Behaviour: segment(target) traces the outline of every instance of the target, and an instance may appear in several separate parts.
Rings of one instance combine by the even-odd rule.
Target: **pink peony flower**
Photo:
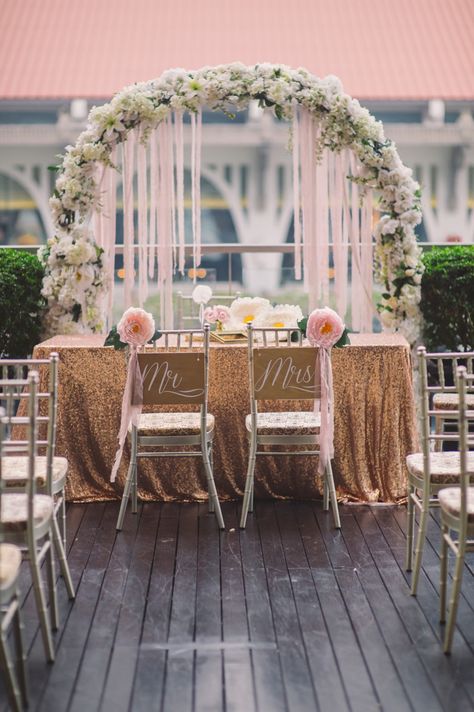
[[[152,337],[155,331],[155,323],[152,315],[140,308],[135,308],[131,307],[125,311],[117,326],[117,331],[122,342],[135,346],[141,346],[147,343]]]
[[[316,309],[309,315],[307,324],[306,333],[308,339],[311,345],[326,348],[331,348],[341,337],[344,331],[345,326],[340,316],[332,309],[325,307],[326,308]]]
[[[216,314],[216,310],[215,308],[211,306],[206,308],[203,313],[203,320],[208,323],[212,324],[216,322],[217,318]]]

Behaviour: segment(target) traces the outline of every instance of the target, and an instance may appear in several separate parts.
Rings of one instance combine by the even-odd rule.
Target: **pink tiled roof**
[[[347,92],[362,99],[426,99],[434,97],[455,100],[474,99],[474,0],[0,0],[0,98],[11,99],[87,97],[104,99],[129,84],[157,77],[167,68],[184,67],[189,69],[235,61],[251,64],[264,61],[305,67],[318,76],[333,74],[340,76]]]

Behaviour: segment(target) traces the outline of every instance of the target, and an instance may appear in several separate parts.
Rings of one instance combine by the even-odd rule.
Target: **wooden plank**
[[[122,532],[117,533],[115,527],[118,510],[118,503],[109,503],[107,507],[108,513],[108,525],[113,533],[113,545],[97,603],[91,622],[90,632],[83,650],[83,656],[77,678],[70,710],[74,712],[85,707],[91,710],[99,709],[114,643],[118,620],[129,568],[131,562],[141,515],[141,507],[138,514],[130,518],[130,522]]]
[[[343,533],[345,541],[358,576],[370,606],[373,615],[378,625],[408,697],[414,709],[428,709],[439,712],[442,708],[439,700],[433,688],[429,677],[409,636],[375,565],[373,558],[355,517],[345,518],[343,524]]]
[[[386,587],[411,639],[430,678],[431,682],[442,705],[446,709],[466,710],[472,709],[472,703],[458,676],[456,663],[448,657],[440,654],[439,642],[433,630],[427,623],[427,618],[417,598],[410,596],[406,581],[383,536],[371,511],[367,508],[357,516],[360,528],[367,542]]]
[[[198,505],[190,504],[180,508],[179,530],[172,602],[169,625],[168,643],[172,646],[167,652],[164,694],[162,712],[191,711],[193,705],[194,649],[185,644],[194,642],[197,562],[198,520]]]
[[[261,543],[256,517],[252,515],[248,518],[246,530],[240,533],[240,543],[247,609],[247,620],[250,639],[256,646],[251,652],[253,675],[258,712],[269,710],[273,712],[284,712],[288,710],[276,637]]]
[[[152,563],[147,604],[144,619],[141,643],[136,669],[131,708],[135,712],[145,712],[160,709],[164,690],[164,680],[167,652],[165,647],[167,643],[174,582],[174,572],[175,568],[180,506],[175,504],[163,504]]]
[[[107,678],[101,701],[101,712],[128,712],[133,687],[137,660],[149,585],[149,580],[158,525],[160,517],[161,505],[157,503],[149,503],[143,505],[131,563],[128,572]],[[76,709],[80,708],[81,702],[76,692],[74,703]]]
[[[221,588],[220,555],[220,534],[216,524],[215,516],[208,513],[207,503],[199,506],[199,523],[196,595],[196,612],[195,635],[196,646],[194,680],[194,710],[218,710],[224,707],[224,682],[223,655],[221,649],[211,649],[212,645],[218,646],[222,641]]]
[[[251,712],[256,709],[256,699],[254,686],[251,654],[248,644],[250,639],[249,634],[240,544],[240,533],[237,508],[233,506],[226,509],[226,521],[228,529],[221,536],[221,583],[223,638],[224,642],[233,644],[238,643],[241,647],[228,647],[224,651],[225,709],[230,712],[245,709]]]
[[[261,502],[259,506],[258,521],[269,590],[273,618],[280,656],[288,706],[289,710],[317,710],[317,700],[301,633],[296,607],[277,522],[273,503]]]

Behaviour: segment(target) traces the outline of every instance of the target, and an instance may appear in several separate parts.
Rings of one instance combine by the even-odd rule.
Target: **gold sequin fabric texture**
[[[406,493],[405,455],[417,451],[417,441],[409,346],[399,334],[351,335],[351,346],[332,350],[335,399],[335,455],[333,467],[339,497],[347,500],[396,502],[402,500]],[[108,500],[120,497],[129,463],[129,446],[127,442],[116,483],[110,484],[109,478],[116,451],[126,370],[125,353],[102,346],[103,336],[57,336],[35,347],[34,357],[47,357],[52,350],[60,355],[57,443],[56,453],[68,458],[67,499],[74,501]],[[212,345],[210,356],[209,411],[215,418],[214,455],[214,473],[219,497],[225,501],[242,497],[247,466],[248,446],[245,418],[249,411],[249,389],[246,345]],[[207,498],[205,476],[199,458],[159,458],[139,460],[139,496],[146,500],[175,501],[201,501]],[[271,498],[318,499],[321,495],[321,482],[317,474],[317,457],[269,456],[258,458],[255,476],[255,496]],[[258,403],[261,411],[311,410],[312,401],[263,402]]]

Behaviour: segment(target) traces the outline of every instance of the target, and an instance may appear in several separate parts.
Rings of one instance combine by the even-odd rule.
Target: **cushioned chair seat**
[[[16,456],[7,457],[2,458],[2,476],[6,481],[7,486],[18,486],[26,483],[28,476],[28,457]],[[68,462],[66,458],[62,457],[54,457],[52,470],[53,482],[58,484],[64,480],[67,474],[68,466]],[[43,488],[46,484],[46,478],[47,460],[45,456],[37,456],[35,462],[35,474],[37,486]]]
[[[10,544],[2,543],[0,546],[0,590],[9,588],[17,577],[21,563],[21,552],[19,548]]]
[[[28,513],[28,495],[19,493],[2,494],[0,518],[2,525],[7,531],[25,531],[27,527]],[[35,525],[39,526],[46,521],[52,516],[53,508],[53,499],[47,495],[35,495],[34,502],[34,513]]]
[[[438,494],[438,498],[441,508],[450,514],[459,517],[461,506],[461,491],[460,487],[451,487],[441,490]],[[469,487],[467,491],[467,504],[468,520],[470,523],[474,523],[474,487]]]
[[[263,431],[267,434],[299,434],[303,435],[308,434],[315,434],[319,433],[320,427],[320,414],[312,411],[297,411],[293,412],[267,412],[257,413],[257,431]],[[246,418],[245,424],[248,431],[250,432],[252,427],[252,421],[250,413]]]
[[[200,413],[155,413],[141,414],[139,422],[138,429],[139,435],[158,435],[162,436],[171,435],[190,435],[199,434],[201,419]],[[215,420],[213,415],[209,414],[207,416],[206,428],[207,432],[211,432],[214,428]]]
[[[457,393],[436,393],[433,397],[433,403],[434,409],[447,410],[456,410],[459,406],[459,398]],[[469,409],[474,409],[474,394],[468,394],[466,397],[466,404]]]
[[[459,452],[430,452],[430,471],[431,479],[432,483],[445,484],[455,483],[459,481],[460,465]],[[423,478],[423,455],[419,453],[407,455],[406,461],[407,467],[412,475],[419,478]],[[469,474],[474,476],[474,453],[468,453],[467,464]]]

